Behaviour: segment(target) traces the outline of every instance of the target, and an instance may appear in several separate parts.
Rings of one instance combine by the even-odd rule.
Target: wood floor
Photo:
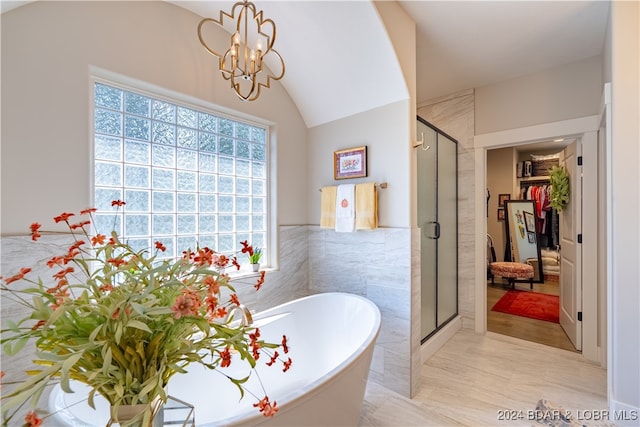
[[[490,332],[478,334],[470,330],[463,329],[459,331],[423,365],[421,372],[421,387],[414,399],[408,399],[372,381],[368,382],[359,425],[376,427],[387,426],[526,426],[541,425],[532,420],[537,402],[544,399],[574,414],[607,410],[607,377],[605,369],[585,361],[580,354]],[[611,423],[575,420],[586,426],[611,426]]]
[[[491,308],[510,288],[502,284],[498,278],[494,285],[488,284],[487,289],[487,328],[489,331],[531,341],[558,348],[576,352],[575,348],[560,325],[555,323],[544,321],[492,311]],[[559,295],[559,288],[558,283],[550,282],[540,284],[534,283],[534,287],[533,291],[553,295]],[[530,291],[529,283],[516,283],[516,289]]]

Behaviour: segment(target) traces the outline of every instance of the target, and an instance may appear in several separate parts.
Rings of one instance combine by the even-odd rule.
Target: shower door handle
[[[425,223],[425,225],[429,225],[433,224],[434,226],[433,231],[434,229],[434,231],[433,235],[427,235],[427,231],[428,227],[425,227],[425,236],[430,239],[439,239],[440,237],[440,226],[439,222],[435,221],[430,221]]]

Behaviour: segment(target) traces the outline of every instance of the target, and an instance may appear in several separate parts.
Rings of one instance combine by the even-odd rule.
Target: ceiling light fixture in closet
[[[205,18],[198,24],[198,32],[199,40],[208,52],[219,58],[219,68],[224,79],[230,81],[232,88],[240,99],[247,101],[256,100],[260,95],[262,87],[269,88],[271,80],[278,80],[283,77],[285,70],[285,65],[281,56],[273,47],[276,37],[276,26],[273,20],[263,18],[263,11],[257,12],[254,4],[247,1],[242,1],[234,4],[230,13],[220,11],[219,19]],[[204,25],[209,22],[216,24],[232,34],[228,48],[224,52],[212,49],[205,41],[203,33]],[[269,54],[273,59],[268,65],[279,71],[273,74],[265,65],[264,61]],[[233,28],[228,24],[234,24]]]

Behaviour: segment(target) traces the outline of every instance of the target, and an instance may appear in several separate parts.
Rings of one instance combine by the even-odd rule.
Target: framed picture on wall
[[[505,200],[506,201],[510,200],[510,194],[499,194],[498,202],[498,206],[500,207],[504,207]]]
[[[533,214],[529,212],[525,211],[524,212],[524,217],[526,229],[529,232],[535,233],[535,218]]]
[[[536,242],[535,237],[535,233],[533,232],[528,232],[527,234],[528,238],[528,242],[532,244],[535,244]]]
[[[504,208],[498,208],[497,211],[497,220],[500,221],[504,221],[505,219],[505,212]]]
[[[367,176],[367,146],[358,147],[340,150],[334,152],[334,179],[341,179],[365,177]]]

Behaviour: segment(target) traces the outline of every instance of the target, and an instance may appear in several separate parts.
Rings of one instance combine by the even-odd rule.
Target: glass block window
[[[247,240],[257,248],[267,248],[267,149],[268,133],[265,127],[220,116],[213,112],[135,92],[101,82],[94,82],[94,190],[97,231],[108,235],[113,229],[138,249],[151,249],[155,247],[155,241],[160,241],[168,248],[160,257],[170,258],[180,256],[185,249],[206,246],[219,252],[231,254],[241,249],[240,241]],[[126,204],[117,215],[110,203],[114,200],[124,200]],[[239,261],[247,263],[246,257],[239,257]]]

